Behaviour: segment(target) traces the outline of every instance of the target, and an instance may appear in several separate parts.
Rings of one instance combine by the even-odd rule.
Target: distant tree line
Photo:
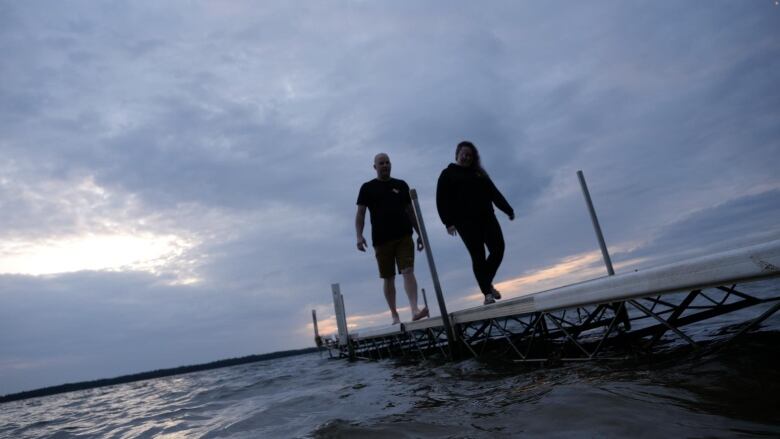
[[[317,347],[294,350],[282,351],[236,358],[225,359],[203,364],[195,365],[181,366],[174,368],[162,369],[112,378],[66,384],[0,396],[0,403],[75,391],[158,378],[182,374],[226,367],[309,353],[316,351]]]

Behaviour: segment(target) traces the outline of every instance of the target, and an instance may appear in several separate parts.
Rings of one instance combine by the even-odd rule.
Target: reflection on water
[[[780,372],[776,361],[780,339],[780,318],[776,316],[757,333],[750,334],[722,352],[699,358],[674,352],[653,358],[615,363],[578,363],[549,368],[497,360],[486,362],[470,360],[447,364],[429,362],[413,363],[394,360],[352,363],[324,358],[314,354],[8,403],[0,406],[0,438],[154,437],[159,438],[356,437],[505,438],[522,436],[539,437],[780,437]],[[716,335],[718,327],[704,328]]]

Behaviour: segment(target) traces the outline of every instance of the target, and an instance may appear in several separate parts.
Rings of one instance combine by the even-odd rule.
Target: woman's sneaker
[[[495,299],[493,294],[491,293],[490,293],[486,295],[485,296],[483,304],[483,305],[487,305],[495,303]]]
[[[501,299],[501,295],[500,292],[493,287],[491,285],[492,293],[494,299],[499,300]]]

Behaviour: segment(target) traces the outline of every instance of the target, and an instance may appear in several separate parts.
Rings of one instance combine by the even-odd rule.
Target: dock
[[[724,346],[757,327],[780,309],[780,290],[758,295],[749,293],[745,286],[758,281],[780,277],[780,239],[647,269],[618,274],[614,271],[609,253],[583,173],[576,171],[608,276],[453,312],[447,310],[416,190],[410,189],[410,196],[424,246],[439,309],[439,316],[385,327],[348,329],[344,301],[339,284],[331,285],[338,333],[320,338],[314,313],[315,342],[333,357],[376,359],[395,357],[426,358],[434,355],[451,359],[470,357],[481,358],[487,353],[517,362],[545,362],[623,359],[635,354],[651,353],[663,346],[678,343],[698,352],[716,338],[719,346]],[[716,320],[728,322],[715,337],[696,330],[696,323]]]
[[[347,331],[341,294],[334,284],[334,303],[343,307],[337,314],[338,334],[322,337],[322,345],[334,357],[373,359],[392,357],[413,357],[424,359],[433,355],[447,358],[480,357],[487,351],[518,362],[575,361],[626,358],[626,352],[652,352],[657,346],[670,343],[668,338],[676,339],[694,350],[702,349],[695,332],[686,333],[685,328],[741,310],[752,309],[758,310],[720,337],[725,345],[758,325],[780,310],[780,290],[769,297],[758,297],[740,288],[747,284],[780,276],[780,240],[777,240],[653,268],[604,277],[449,313],[453,336],[449,338],[442,316],[384,327]]]

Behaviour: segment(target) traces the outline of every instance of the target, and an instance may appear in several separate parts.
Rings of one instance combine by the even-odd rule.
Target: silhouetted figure
[[[514,211],[492,181],[486,171],[482,168],[478,150],[471,142],[465,141],[458,144],[456,150],[456,161],[443,170],[438,180],[436,197],[438,213],[447,230],[450,235],[460,235],[471,257],[473,271],[480,289],[485,296],[484,304],[490,304],[501,298],[500,293],[491,285],[503,258],[505,247],[502,231],[494,212],[493,204],[507,214],[510,220],[514,220]],[[486,247],[489,254],[486,258]]]
[[[417,282],[414,273],[414,245],[412,239],[412,227],[417,233],[417,251],[423,250],[423,243],[417,222],[412,209],[408,185],[402,180],[391,178],[391,163],[387,154],[381,153],[375,156],[373,165],[378,177],[361,185],[357,201],[357,210],[355,223],[358,251],[366,251],[366,242],[363,234],[366,208],[370,213],[372,232],[372,244],[374,248],[380,275],[383,280],[383,291],[393,319],[393,324],[399,324],[400,320],[396,307],[395,268],[403,276],[405,289],[412,310],[412,320],[418,320],[429,315],[428,307],[419,310],[417,302]]]

